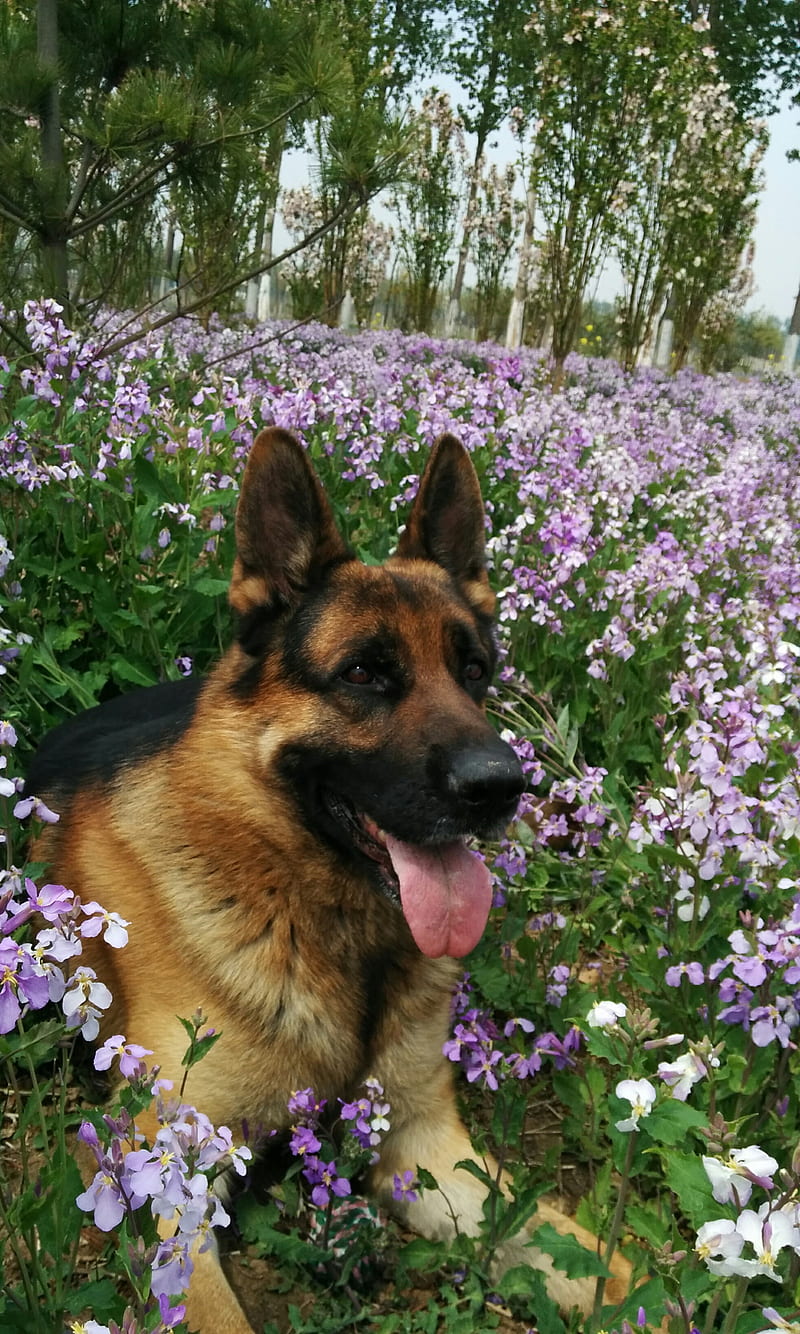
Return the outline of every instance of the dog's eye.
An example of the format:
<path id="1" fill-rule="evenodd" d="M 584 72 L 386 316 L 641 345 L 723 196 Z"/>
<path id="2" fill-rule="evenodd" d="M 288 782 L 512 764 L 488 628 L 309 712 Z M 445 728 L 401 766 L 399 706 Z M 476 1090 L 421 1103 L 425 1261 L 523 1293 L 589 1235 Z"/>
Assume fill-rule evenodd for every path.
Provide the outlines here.
<path id="1" fill-rule="evenodd" d="M 360 664 L 356 664 L 344 670 L 341 674 L 341 678 L 349 684 L 357 686 L 365 686 L 374 684 L 377 679 L 375 673 Z"/>
<path id="2" fill-rule="evenodd" d="M 486 674 L 486 669 L 483 663 L 478 660 L 472 660 L 466 664 L 464 671 L 465 680 L 472 682 L 477 682 L 482 680 Z"/>

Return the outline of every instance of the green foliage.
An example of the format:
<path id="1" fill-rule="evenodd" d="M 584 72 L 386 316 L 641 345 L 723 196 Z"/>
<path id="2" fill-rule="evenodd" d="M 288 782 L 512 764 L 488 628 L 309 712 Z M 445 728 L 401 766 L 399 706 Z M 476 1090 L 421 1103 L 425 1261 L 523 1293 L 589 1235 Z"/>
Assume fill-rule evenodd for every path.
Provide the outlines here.
<path id="1" fill-rule="evenodd" d="M 724 336 L 715 350 L 713 365 L 714 369 L 726 371 L 749 367 L 752 361 L 778 363 L 782 357 L 784 338 L 783 326 L 778 318 L 768 314 L 762 310 L 738 315 L 732 323 L 724 332 Z"/>
<path id="2" fill-rule="evenodd" d="M 78 296 L 83 303 L 123 297 L 138 304 L 161 295 L 163 281 L 176 282 L 181 303 L 209 314 L 262 258 L 249 254 L 249 236 L 275 195 L 282 143 L 288 133 L 297 133 L 307 117 L 336 117 L 354 104 L 352 69 L 328 6 L 263 5 L 253 0 L 224 0 L 213 5 L 180 6 L 147 0 L 120 8 L 106 0 L 90 7 L 77 0 L 42 7 L 6 6 L 2 20 L 8 42 L 0 61 L 4 130 L 0 147 L 0 204 L 7 273 L 24 264 L 26 280 L 65 303 Z M 46 67 L 37 51 L 37 33 L 47 14 L 57 61 Z M 160 253 L 165 220 L 184 237 L 180 256 Z M 362 199 L 381 184 L 351 171 L 345 189 Z M 42 112 L 49 158 L 40 147 L 34 119 Z"/>
<path id="3" fill-rule="evenodd" d="M 448 96 L 434 91 L 425 96 L 420 112 L 413 114 L 414 146 L 409 160 L 406 182 L 395 203 L 399 221 L 399 249 L 406 268 L 406 310 L 403 320 L 403 328 L 430 330 L 440 287 L 447 271 L 449 254 L 461 205 L 460 197 L 464 163 L 463 129 L 451 110 Z"/>

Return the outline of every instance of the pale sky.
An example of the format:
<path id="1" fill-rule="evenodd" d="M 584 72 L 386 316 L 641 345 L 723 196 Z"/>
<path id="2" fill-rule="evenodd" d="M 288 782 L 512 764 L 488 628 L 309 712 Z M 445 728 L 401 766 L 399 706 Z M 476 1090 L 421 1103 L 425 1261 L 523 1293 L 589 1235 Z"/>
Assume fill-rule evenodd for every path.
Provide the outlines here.
<path id="1" fill-rule="evenodd" d="M 800 281 L 800 162 L 786 162 L 786 151 L 800 148 L 800 108 L 787 108 L 770 120 L 770 145 L 764 160 L 766 186 L 760 201 L 758 220 L 755 233 L 756 249 L 754 267 L 757 288 L 749 305 L 751 309 L 762 308 L 784 320 L 790 318 Z"/>

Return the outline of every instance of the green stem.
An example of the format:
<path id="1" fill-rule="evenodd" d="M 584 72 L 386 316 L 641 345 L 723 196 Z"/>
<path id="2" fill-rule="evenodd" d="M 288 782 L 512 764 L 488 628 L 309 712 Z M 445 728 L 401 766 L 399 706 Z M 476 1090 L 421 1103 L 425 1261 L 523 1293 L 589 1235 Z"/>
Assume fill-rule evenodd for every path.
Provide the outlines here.
<path id="1" fill-rule="evenodd" d="M 47 1292 L 45 1277 L 36 1259 L 35 1238 L 30 1236 L 10 1219 L 3 1191 L 0 1188 L 0 1217 L 7 1243 L 15 1258 L 28 1304 L 28 1314 L 34 1319 L 40 1311 Z M 38 1295 L 31 1276 L 31 1266 L 37 1271 L 39 1291 Z M 18 1244 L 17 1237 L 21 1235 L 26 1244 L 28 1255 Z M 35 1328 L 42 1328 L 38 1319 Z"/>
<path id="2" fill-rule="evenodd" d="M 754 1061 L 756 1053 L 756 1048 L 751 1035 L 748 1044 L 748 1050 L 745 1069 L 741 1077 L 740 1086 L 742 1090 L 749 1088 L 749 1077 L 752 1071 Z M 740 1092 L 737 1097 L 734 1113 L 730 1120 L 736 1122 L 743 1113 L 746 1096 L 744 1092 Z"/>
<path id="3" fill-rule="evenodd" d="M 741 1277 L 738 1281 L 731 1304 L 722 1328 L 722 1334 L 736 1334 L 737 1324 L 749 1283 L 749 1278 Z"/>
<path id="4" fill-rule="evenodd" d="M 716 1322 L 716 1318 L 722 1298 L 724 1290 L 723 1285 L 719 1284 L 713 1298 L 708 1308 L 703 1334 L 712 1334 L 713 1329 Z"/>
<path id="5" fill-rule="evenodd" d="M 325 1221 L 322 1237 L 320 1241 L 321 1249 L 325 1250 L 328 1248 L 334 1201 L 332 1194 L 327 1201 Z"/>
<path id="6" fill-rule="evenodd" d="M 634 1129 L 629 1136 L 616 1206 L 612 1220 L 605 1251 L 603 1255 L 603 1263 L 608 1269 L 618 1243 L 621 1232 L 631 1170 L 638 1134 Z M 602 1276 L 597 1279 L 592 1317 L 593 1322 L 598 1321 L 602 1307 L 606 1278 Z"/>

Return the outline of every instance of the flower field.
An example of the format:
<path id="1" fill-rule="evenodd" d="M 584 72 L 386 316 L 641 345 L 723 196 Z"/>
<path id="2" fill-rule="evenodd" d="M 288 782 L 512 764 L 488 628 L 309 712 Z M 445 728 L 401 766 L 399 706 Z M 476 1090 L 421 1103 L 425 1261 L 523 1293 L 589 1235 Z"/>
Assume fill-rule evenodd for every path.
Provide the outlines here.
<path id="1" fill-rule="evenodd" d="M 136 1111 L 148 1098 L 146 1033 L 118 1035 L 94 1059 L 100 1070 L 119 1058 L 128 1083 L 124 1109 L 105 1118 L 78 1108 L 69 1062 L 96 1034 L 109 991 L 79 963 L 81 939 L 97 932 L 124 949 L 125 928 L 108 903 L 77 905 L 36 866 L 23 870 L 25 819 L 55 815 L 16 789 L 35 741 L 55 722 L 124 690 L 208 668 L 228 640 L 227 589 L 238 479 L 254 432 L 269 422 L 295 431 L 308 446 L 351 546 L 367 560 L 388 556 L 429 446 L 446 429 L 470 448 L 485 496 L 502 666 L 490 709 L 528 769 L 529 791 L 506 840 L 486 853 L 495 874 L 495 911 L 456 998 L 447 1056 L 462 1069 L 465 1106 L 478 1143 L 493 1143 L 518 1185 L 514 1204 L 495 1198 L 481 1243 L 459 1237 L 452 1247 L 405 1238 L 358 1199 L 357 1175 L 392 1118 L 379 1086 L 341 1109 L 346 1144 L 324 1143 L 311 1098 L 298 1091 L 292 1165 L 260 1209 L 244 1194 L 237 1215 L 245 1242 L 268 1253 L 294 1292 L 316 1294 L 313 1319 L 297 1298 L 271 1328 L 331 1331 L 365 1325 L 380 1331 L 669 1329 L 675 1334 L 800 1330 L 800 1061 L 800 380 L 624 373 L 613 362 L 568 358 L 563 392 L 552 394 L 541 354 L 378 331 L 351 337 L 317 325 L 291 330 L 177 323 L 113 349 L 134 331 L 116 314 L 85 337 L 68 331 L 52 303 L 25 308 L 34 354 L 0 366 L 0 670 L 3 687 L 0 792 L 8 833 L 0 891 L 0 1042 L 6 1142 L 0 1168 L 1 1329 L 112 1331 L 130 1302 L 125 1332 L 177 1328 L 187 1261 L 177 1244 L 157 1243 L 151 1211 L 183 1210 L 185 1240 L 228 1216 L 206 1193 L 218 1167 L 246 1168 L 241 1127 L 206 1127 L 191 1153 L 165 1100 L 162 1136 L 188 1170 L 166 1180 L 149 1148 L 121 1157 Z M 572 1275 L 599 1274 L 595 1319 L 569 1323 L 522 1270 L 492 1278 L 491 1250 L 543 1190 L 560 1191 L 602 1243 L 601 1260 L 622 1247 L 641 1282 L 622 1310 L 603 1309 L 602 1267 L 595 1256 L 541 1229 L 536 1242 Z M 80 1125 L 104 1183 L 82 1190 L 63 1127 Z M 93 1221 L 103 1234 L 121 1224 L 123 1241 L 88 1259 L 80 1229 Z M 186 1019 L 191 1061 L 201 1058 L 211 1017 Z M 398 1198 L 435 1183 L 397 1180 Z"/>

